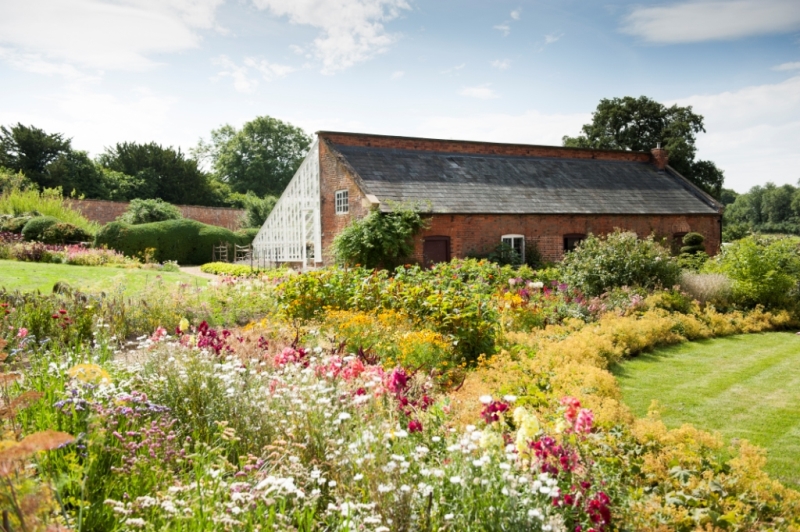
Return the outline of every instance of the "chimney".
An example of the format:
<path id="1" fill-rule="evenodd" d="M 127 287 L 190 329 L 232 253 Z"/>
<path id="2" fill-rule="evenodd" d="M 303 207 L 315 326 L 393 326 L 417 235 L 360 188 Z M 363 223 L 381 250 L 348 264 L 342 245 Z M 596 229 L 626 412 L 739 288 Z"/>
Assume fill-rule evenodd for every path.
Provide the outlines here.
<path id="1" fill-rule="evenodd" d="M 664 171 L 669 159 L 667 151 L 663 148 L 661 148 L 661 142 L 657 143 L 657 147 L 651 150 L 653 161 L 659 172 L 663 172 Z"/>

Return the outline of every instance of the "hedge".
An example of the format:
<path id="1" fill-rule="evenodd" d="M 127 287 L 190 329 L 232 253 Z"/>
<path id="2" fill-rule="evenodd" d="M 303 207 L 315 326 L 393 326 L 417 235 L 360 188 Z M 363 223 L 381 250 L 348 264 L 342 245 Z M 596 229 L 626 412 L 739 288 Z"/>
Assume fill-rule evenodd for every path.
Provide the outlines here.
<path id="1" fill-rule="evenodd" d="M 234 244 L 243 245 L 249 243 L 245 236 L 240 236 L 225 228 L 204 224 L 195 220 L 181 219 L 135 225 L 118 222 L 112 222 L 103 227 L 97 234 L 94 246 L 106 246 L 121 252 L 127 256 L 144 256 L 147 249 L 154 249 L 153 258 L 159 262 L 176 261 L 180 264 L 203 264 L 212 260 L 212 247 L 222 241 L 229 244 L 229 256 L 232 256 Z"/>

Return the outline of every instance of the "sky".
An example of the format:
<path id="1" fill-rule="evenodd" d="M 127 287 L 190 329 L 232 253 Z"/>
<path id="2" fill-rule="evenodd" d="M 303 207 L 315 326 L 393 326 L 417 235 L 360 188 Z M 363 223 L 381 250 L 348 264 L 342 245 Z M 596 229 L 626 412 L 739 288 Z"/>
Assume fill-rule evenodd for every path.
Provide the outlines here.
<path id="1" fill-rule="evenodd" d="M 331 130 L 455 139 L 559 145 L 564 135 L 577 135 L 602 98 L 645 95 L 668 105 L 689 105 L 705 118 L 706 132 L 697 138 L 698 158 L 712 160 L 725 171 L 726 186 L 741 192 L 767 182 L 798 184 L 800 177 L 800 0 L 678 0 L 625 2 L 573 0 L 0 0 L 0 125 L 28 124 L 71 138 L 73 147 L 96 155 L 119 141 L 155 142 L 187 151 L 223 124 L 239 125 L 266 114 L 313 132 Z"/>

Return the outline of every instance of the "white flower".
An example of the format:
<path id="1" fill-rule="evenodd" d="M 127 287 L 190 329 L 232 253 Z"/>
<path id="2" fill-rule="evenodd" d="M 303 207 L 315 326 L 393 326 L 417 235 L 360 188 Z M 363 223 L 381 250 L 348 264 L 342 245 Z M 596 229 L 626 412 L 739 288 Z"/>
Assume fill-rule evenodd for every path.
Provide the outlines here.
<path id="1" fill-rule="evenodd" d="M 357 474 L 353 477 L 354 482 L 355 481 L 359 481 L 363 479 L 364 478 L 363 474 L 359 474 L 361 473 Z"/>
<path id="2" fill-rule="evenodd" d="M 492 401 L 493 400 L 491 395 L 484 395 L 479 398 L 479 399 L 481 403 L 486 404 L 490 404 Z"/>
<path id="3" fill-rule="evenodd" d="M 455 517 L 453 513 L 449 513 L 444 516 L 444 519 L 449 521 L 450 520 L 454 519 L 454 517 Z"/>
<path id="4" fill-rule="evenodd" d="M 462 478 L 459 476 L 453 476 L 449 479 L 452 484 L 461 484 L 462 482 Z"/>
<path id="5" fill-rule="evenodd" d="M 391 485 L 383 484 L 379 484 L 378 487 L 378 491 L 381 493 L 386 493 L 392 490 L 392 486 Z"/>

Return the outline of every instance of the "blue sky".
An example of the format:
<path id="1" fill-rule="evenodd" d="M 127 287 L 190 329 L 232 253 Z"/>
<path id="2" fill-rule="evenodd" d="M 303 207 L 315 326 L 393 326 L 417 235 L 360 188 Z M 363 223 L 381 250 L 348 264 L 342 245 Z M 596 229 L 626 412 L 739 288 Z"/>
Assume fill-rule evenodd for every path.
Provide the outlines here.
<path id="1" fill-rule="evenodd" d="M 188 150 L 222 123 L 240 124 L 259 115 L 271 115 L 313 132 L 319 129 L 557 145 L 564 134 L 576 135 L 601 98 L 645 95 L 669 104 L 691 105 L 706 118 L 707 132 L 698 138 L 699 157 L 715 161 L 726 173 L 726 186 L 742 191 L 763 182 L 796 183 L 800 177 L 800 0 L 707 0 L 617 3 L 570 0 L 492 1 L 460 0 L 0 0 L 0 124 L 23 122 L 72 137 L 74 147 L 96 154 L 117 141 L 154 141 Z"/>

